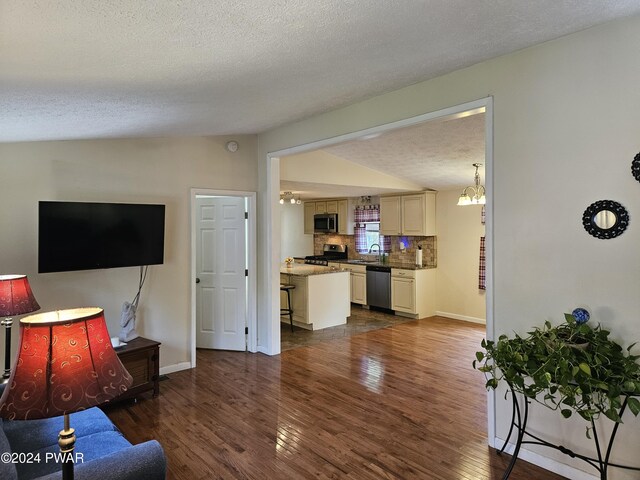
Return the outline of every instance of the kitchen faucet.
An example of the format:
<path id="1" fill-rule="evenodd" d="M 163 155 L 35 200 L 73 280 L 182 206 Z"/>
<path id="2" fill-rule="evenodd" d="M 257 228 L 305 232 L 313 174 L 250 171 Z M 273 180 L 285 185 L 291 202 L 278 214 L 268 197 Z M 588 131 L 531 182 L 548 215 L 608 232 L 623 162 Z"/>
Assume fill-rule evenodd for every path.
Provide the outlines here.
<path id="1" fill-rule="evenodd" d="M 371 245 L 371 246 L 368 253 L 371 254 L 374 246 L 377 246 L 378 248 L 378 255 L 379 261 L 382 261 L 383 257 L 382 258 L 383 253 L 382 253 L 380 245 L 376 243 L 375 243 Z"/>

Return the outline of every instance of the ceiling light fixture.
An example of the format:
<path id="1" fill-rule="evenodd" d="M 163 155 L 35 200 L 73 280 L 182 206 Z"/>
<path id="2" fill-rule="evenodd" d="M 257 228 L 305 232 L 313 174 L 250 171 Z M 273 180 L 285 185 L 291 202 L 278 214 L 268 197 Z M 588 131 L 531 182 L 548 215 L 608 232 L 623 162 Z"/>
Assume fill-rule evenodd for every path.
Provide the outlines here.
<path id="1" fill-rule="evenodd" d="M 482 205 L 486 204 L 485 187 L 481 185 L 478 169 L 483 164 L 475 163 L 472 165 L 475 167 L 474 186 L 469 186 L 463 189 L 463 191 L 459 198 L 457 205 L 459 206 L 474 205 Z M 468 192 L 473 193 L 470 196 Z"/>
<path id="2" fill-rule="evenodd" d="M 302 203 L 299 197 L 297 199 L 291 191 L 287 191 L 281 194 L 280 193 L 280 198 L 279 202 L 282 206 L 287 201 L 291 204 L 300 204 Z"/>

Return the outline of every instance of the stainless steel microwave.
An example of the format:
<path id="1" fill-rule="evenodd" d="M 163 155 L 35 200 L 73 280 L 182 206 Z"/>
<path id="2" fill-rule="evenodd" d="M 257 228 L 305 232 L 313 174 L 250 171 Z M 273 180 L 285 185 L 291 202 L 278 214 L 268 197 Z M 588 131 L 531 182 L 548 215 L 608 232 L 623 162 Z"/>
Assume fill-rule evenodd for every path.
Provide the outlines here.
<path id="1" fill-rule="evenodd" d="M 314 233 L 336 233 L 338 226 L 337 214 L 315 214 L 314 217 Z"/>

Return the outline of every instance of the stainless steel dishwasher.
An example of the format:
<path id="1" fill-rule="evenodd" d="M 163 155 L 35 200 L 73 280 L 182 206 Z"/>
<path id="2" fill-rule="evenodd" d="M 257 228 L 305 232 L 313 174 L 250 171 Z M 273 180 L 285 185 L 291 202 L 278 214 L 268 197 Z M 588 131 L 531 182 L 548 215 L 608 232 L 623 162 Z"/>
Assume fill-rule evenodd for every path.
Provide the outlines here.
<path id="1" fill-rule="evenodd" d="M 377 307 L 387 309 L 391 309 L 391 268 L 387 266 L 373 265 L 367 265 L 366 270 L 366 275 L 367 305 L 371 307 Z"/>

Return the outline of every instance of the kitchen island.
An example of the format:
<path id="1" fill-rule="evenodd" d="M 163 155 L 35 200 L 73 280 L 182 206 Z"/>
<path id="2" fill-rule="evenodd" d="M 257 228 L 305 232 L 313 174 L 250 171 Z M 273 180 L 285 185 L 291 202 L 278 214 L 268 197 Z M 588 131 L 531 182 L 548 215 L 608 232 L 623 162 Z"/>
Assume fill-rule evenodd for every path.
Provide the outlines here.
<path id="1" fill-rule="evenodd" d="M 311 330 L 317 330 L 345 324 L 350 313 L 350 271 L 323 266 L 299 264 L 294 264 L 290 267 L 283 264 L 280 269 L 280 283 L 293 285 L 296 287 L 290 291 L 294 325 Z M 285 293 L 281 292 L 280 305 L 285 307 L 287 302 Z M 288 323 L 288 317 L 281 317 L 282 322 Z"/>

